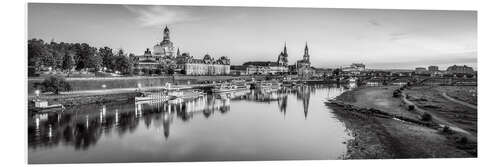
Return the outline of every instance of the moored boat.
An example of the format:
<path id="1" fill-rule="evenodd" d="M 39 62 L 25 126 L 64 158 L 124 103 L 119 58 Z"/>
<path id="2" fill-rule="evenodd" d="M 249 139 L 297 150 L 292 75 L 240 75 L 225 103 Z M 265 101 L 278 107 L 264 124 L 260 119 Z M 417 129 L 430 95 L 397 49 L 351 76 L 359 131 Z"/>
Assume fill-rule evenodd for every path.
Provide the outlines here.
<path id="1" fill-rule="evenodd" d="M 248 90 L 250 89 L 250 85 L 244 84 L 246 83 L 240 84 L 229 84 L 226 83 L 219 85 L 212 89 L 212 93 L 221 93 L 226 92 L 239 91 Z"/>
<path id="2" fill-rule="evenodd" d="M 34 104 L 34 106 L 33 111 L 42 113 L 43 112 L 53 112 L 62 111 L 66 108 L 61 104 L 53 104 L 49 105 L 47 100 L 36 99 L 32 101 Z"/>

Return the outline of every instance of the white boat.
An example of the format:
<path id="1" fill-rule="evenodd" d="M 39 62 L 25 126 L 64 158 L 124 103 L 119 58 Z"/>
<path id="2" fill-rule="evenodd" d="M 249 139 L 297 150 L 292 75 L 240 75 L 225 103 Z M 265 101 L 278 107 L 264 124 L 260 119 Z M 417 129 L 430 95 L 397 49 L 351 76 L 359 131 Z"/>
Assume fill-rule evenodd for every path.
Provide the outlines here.
<path id="1" fill-rule="evenodd" d="M 348 82 L 351 83 L 356 83 L 357 79 L 358 78 L 352 78 L 352 77 L 348 79 Z"/>
<path id="2" fill-rule="evenodd" d="M 212 89 L 212 93 L 221 93 L 228 92 L 239 91 L 248 90 L 250 89 L 250 85 L 244 84 L 238 84 L 240 85 L 234 84 L 221 84 Z"/>
<path id="3" fill-rule="evenodd" d="M 36 99 L 31 102 L 33 102 L 35 106 L 34 107 L 34 111 L 39 112 L 52 112 L 61 111 L 65 109 L 65 107 L 61 104 L 54 104 L 50 105 L 49 106 L 48 101 L 44 100 Z"/>
<path id="4" fill-rule="evenodd" d="M 140 95 L 139 95 L 135 97 L 135 101 L 144 101 L 161 100 L 169 100 L 174 99 L 177 97 L 175 96 L 169 95 L 164 92 L 152 92 L 148 93 L 144 92 L 141 92 Z"/>
<path id="5" fill-rule="evenodd" d="M 135 101 L 148 101 L 159 100 L 163 101 L 170 100 L 174 99 L 180 96 L 182 96 L 183 93 L 178 89 L 180 88 L 171 88 L 171 87 L 170 83 L 166 83 L 165 88 L 164 87 L 163 91 L 151 92 L 139 92 L 139 95 L 135 97 Z"/>

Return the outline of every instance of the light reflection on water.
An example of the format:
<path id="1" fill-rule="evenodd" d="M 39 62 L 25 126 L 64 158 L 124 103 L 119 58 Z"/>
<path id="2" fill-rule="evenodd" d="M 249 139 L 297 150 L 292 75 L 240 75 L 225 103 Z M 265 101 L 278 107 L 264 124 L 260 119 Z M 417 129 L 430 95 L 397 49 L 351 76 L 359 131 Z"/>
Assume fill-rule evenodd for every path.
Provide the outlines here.
<path id="1" fill-rule="evenodd" d="M 145 103 L 112 103 L 101 105 L 86 105 L 67 110 L 63 113 L 34 114 L 29 118 L 28 133 L 28 162 L 33 163 L 103 162 L 192 161 L 235 160 L 291 160 L 314 159 L 338 159 L 346 152 L 345 141 L 349 139 L 345 127 L 324 104 L 325 99 L 337 96 L 347 88 L 341 86 L 309 85 L 266 91 L 252 91 L 218 95 L 209 95 L 191 100 L 156 101 Z"/>

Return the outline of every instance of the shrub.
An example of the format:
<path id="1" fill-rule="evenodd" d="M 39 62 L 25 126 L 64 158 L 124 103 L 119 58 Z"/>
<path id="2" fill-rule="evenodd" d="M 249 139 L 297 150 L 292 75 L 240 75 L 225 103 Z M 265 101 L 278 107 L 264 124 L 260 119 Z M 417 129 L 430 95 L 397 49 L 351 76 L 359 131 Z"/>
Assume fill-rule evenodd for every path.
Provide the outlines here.
<path id="1" fill-rule="evenodd" d="M 63 77 L 57 76 L 51 76 L 49 77 L 44 79 L 44 80 L 41 84 L 41 88 L 43 92 L 53 92 L 54 94 L 58 94 L 62 91 L 67 91 L 71 90 L 71 86 L 70 85 Z"/>
<path id="2" fill-rule="evenodd" d="M 464 145 L 468 143 L 468 139 L 466 137 L 462 136 L 456 139 L 456 143 L 459 144 Z"/>
<path id="3" fill-rule="evenodd" d="M 394 91 L 393 93 L 393 97 L 397 97 L 395 98 L 400 97 L 400 95 L 401 95 L 399 91 Z"/>
<path id="4" fill-rule="evenodd" d="M 421 120 L 424 121 L 431 121 L 432 119 L 432 115 L 429 114 L 429 113 L 425 113 L 421 116 Z"/>
<path id="5" fill-rule="evenodd" d="M 409 105 L 408 108 L 409 111 L 411 111 L 415 110 L 415 105 Z"/>
<path id="6" fill-rule="evenodd" d="M 449 128 L 451 127 L 448 126 L 444 126 L 442 130 L 443 133 L 450 134 L 454 132 Z"/>

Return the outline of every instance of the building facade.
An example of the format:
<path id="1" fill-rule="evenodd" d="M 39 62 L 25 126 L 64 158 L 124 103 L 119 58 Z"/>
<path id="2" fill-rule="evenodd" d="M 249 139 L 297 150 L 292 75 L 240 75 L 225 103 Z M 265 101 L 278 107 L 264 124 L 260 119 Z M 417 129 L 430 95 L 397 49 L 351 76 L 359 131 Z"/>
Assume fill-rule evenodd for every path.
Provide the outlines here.
<path id="1" fill-rule="evenodd" d="M 439 71 L 439 67 L 437 66 L 428 66 L 428 71 L 435 72 L 435 71 Z"/>
<path id="2" fill-rule="evenodd" d="M 243 66 L 246 67 L 246 74 L 244 75 L 274 75 L 285 74 L 289 73 L 288 62 L 288 55 L 286 46 L 286 42 L 283 49 L 283 51 L 281 51 L 276 62 L 266 61 L 254 61 L 243 63 L 242 67 Z"/>
<path id="3" fill-rule="evenodd" d="M 229 75 L 230 73 L 230 61 L 227 57 L 223 56 L 218 59 L 213 59 L 210 55 L 206 54 L 203 59 L 196 59 L 191 56 L 188 55 L 190 54 L 183 54 L 181 58 L 178 59 L 177 65 L 179 69 L 180 69 L 182 74 L 189 75 Z"/>
<path id="4" fill-rule="evenodd" d="M 246 66 L 246 74 L 249 75 L 272 75 L 288 73 L 288 67 L 286 66 L 280 65 L 279 63 L 275 62 L 268 62 L 258 61 L 255 61 L 251 62 L 247 62 L 242 65 L 245 66 Z"/>
<path id="5" fill-rule="evenodd" d="M 365 71 L 365 65 L 361 63 L 352 63 L 351 65 L 346 67 L 342 67 L 342 71 L 348 74 L 349 75 L 360 75 L 361 73 L 361 72 Z"/>
<path id="6" fill-rule="evenodd" d="M 447 72 L 453 74 L 473 74 L 475 73 L 473 68 L 471 67 L 469 67 L 465 65 L 461 66 L 460 66 L 455 65 L 451 66 L 447 68 Z"/>

